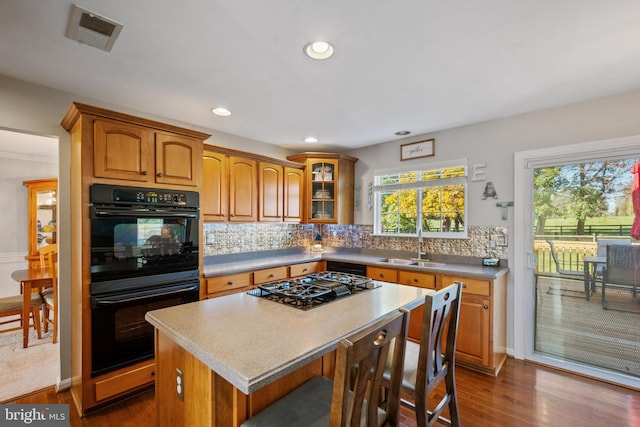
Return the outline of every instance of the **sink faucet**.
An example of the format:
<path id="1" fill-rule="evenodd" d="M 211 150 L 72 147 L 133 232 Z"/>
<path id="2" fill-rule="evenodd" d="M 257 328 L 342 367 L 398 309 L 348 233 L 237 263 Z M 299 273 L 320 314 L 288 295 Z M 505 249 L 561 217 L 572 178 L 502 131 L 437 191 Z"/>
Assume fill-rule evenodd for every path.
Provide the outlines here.
<path id="1" fill-rule="evenodd" d="M 419 260 L 422 259 L 422 256 L 427 254 L 424 252 L 422 250 L 423 237 L 422 236 L 422 228 L 419 228 L 418 231 L 417 259 Z"/>

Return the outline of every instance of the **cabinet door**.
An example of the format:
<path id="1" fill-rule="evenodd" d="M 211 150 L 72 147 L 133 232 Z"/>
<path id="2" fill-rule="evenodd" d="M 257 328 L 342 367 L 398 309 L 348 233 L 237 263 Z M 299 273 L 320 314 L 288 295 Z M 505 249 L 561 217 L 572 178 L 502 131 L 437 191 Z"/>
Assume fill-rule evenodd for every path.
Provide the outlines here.
<path id="1" fill-rule="evenodd" d="M 375 280 L 391 282 L 396 283 L 398 279 L 398 271 L 394 269 L 385 268 L 379 267 L 375 267 L 367 266 L 367 276 Z"/>
<path id="2" fill-rule="evenodd" d="M 337 223 L 336 217 L 338 208 L 337 204 L 338 178 L 338 162 L 334 160 L 321 159 L 323 160 L 309 160 L 308 165 L 309 169 L 308 173 L 310 185 L 308 193 L 310 204 L 309 221 L 323 223 Z"/>
<path id="3" fill-rule="evenodd" d="M 119 179 L 144 182 L 153 182 L 154 174 L 152 159 L 153 132 L 145 128 L 115 121 L 105 120 L 94 120 L 94 176 L 104 178 Z"/>
<path id="4" fill-rule="evenodd" d="M 203 154 L 203 183 L 200 200 L 201 210 L 205 220 L 214 221 L 226 221 L 228 210 L 228 174 L 227 157 L 223 154 L 206 151 Z"/>
<path id="5" fill-rule="evenodd" d="M 303 205 L 303 190 L 304 174 L 303 170 L 289 167 L 284 167 L 284 222 L 301 222 L 303 213 L 302 209 Z"/>
<path id="6" fill-rule="evenodd" d="M 229 220 L 233 222 L 252 222 L 257 220 L 257 184 L 256 161 L 233 156 L 229 156 L 230 180 L 230 191 L 229 189 L 230 201 L 229 205 L 230 211 Z"/>
<path id="7" fill-rule="evenodd" d="M 281 222 L 283 219 L 283 213 L 284 203 L 283 199 L 284 189 L 284 167 L 274 164 L 260 162 L 258 168 L 259 173 L 258 178 L 259 206 L 259 221 L 272 222 Z"/>
<path id="8" fill-rule="evenodd" d="M 398 273 L 398 283 L 405 285 L 413 286 L 435 290 L 436 286 L 436 277 L 434 274 L 428 273 L 405 270 L 400 270 Z M 409 337 L 415 340 L 420 340 L 424 311 L 424 303 L 411 311 L 408 333 Z"/>
<path id="9" fill-rule="evenodd" d="M 156 183 L 196 186 L 199 180 L 199 169 L 198 165 L 202 156 L 202 147 L 201 142 L 193 139 L 169 134 L 155 133 L 155 179 Z"/>
<path id="10" fill-rule="evenodd" d="M 491 351 L 490 347 L 491 339 L 490 329 L 491 313 L 491 301 L 489 298 L 467 294 L 466 296 L 463 291 L 460 307 L 456 352 L 458 358 L 476 365 L 487 367 L 491 366 L 490 361 Z"/>

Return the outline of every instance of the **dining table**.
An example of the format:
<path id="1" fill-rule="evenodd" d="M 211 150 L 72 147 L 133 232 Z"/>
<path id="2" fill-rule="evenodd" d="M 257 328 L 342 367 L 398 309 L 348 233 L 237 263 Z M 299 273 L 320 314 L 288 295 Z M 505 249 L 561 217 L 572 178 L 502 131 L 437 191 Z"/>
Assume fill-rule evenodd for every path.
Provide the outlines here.
<path id="1" fill-rule="evenodd" d="M 598 269 L 598 267 L 604 267 L 608 258 L 600 256 L 585 256 L 583 259 L 584 280 L 584 284 L 587 302 L 590 298 L 591 293 L 595 292 L 595 286 Z"/>
<path id="2" fill-rule="evenodd" d="M 11 278 L 20 283 L 21 289 L 21 293 L 23 296 L 22 320 L 23 340 L 23 348 L 28 348 L 29 330 L 29 315 L 31 307 L 30 302 L 32 292 L 40 292 L 42 289 L 53 286 L 51 273 L 48 268 L 31 268 L 12 271 Z"/>

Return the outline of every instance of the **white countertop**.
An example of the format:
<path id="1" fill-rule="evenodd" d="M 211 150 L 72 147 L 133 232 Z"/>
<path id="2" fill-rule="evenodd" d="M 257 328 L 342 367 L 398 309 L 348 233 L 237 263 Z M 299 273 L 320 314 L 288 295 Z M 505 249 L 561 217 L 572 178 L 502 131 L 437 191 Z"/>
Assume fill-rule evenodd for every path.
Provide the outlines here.
<path id="1" fill-rule="evenodd" d="M 145 319 L 245 394 L 251 393 L 334 349 L 339 341 L 401 307 L 412 309 L 419 305 L 430 290 L 378 281 L 381 287 L 340 299 L 305 311 L 254 296 L 242 293 L 151 311 L 146 314 Z"/>

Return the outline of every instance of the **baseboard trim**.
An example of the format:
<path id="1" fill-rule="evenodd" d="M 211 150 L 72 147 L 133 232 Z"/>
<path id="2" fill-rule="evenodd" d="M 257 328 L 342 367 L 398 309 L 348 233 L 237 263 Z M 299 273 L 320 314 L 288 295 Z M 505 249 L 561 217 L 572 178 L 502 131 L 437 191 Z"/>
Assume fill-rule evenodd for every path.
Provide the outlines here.
<path id="1" fill-rule="evenodd" d="M 68 378 L 63 380 L 59 379 L 55 386 L 56 387 L 56 391 L 59 392 L 64 391 L 71 388 L 71 378 Z"/>

